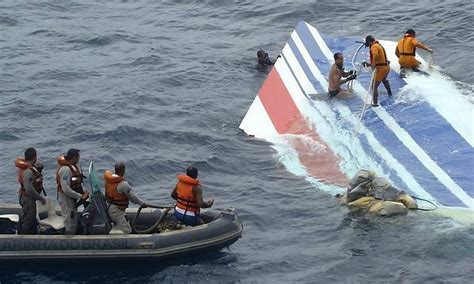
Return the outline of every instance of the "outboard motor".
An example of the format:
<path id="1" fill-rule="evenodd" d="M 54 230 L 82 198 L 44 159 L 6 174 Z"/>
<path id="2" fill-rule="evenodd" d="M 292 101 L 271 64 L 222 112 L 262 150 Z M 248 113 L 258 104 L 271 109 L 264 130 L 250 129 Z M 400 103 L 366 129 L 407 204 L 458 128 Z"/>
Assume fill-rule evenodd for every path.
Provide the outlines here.
<path id="1" fill-rule="evenodd" d="M 99 191 L 94 191 L 91 196 L 91 201 L 85 209 L 82 215 L 82 221 L 84 228 L 84 233 L 88 235 L 97 235 L 108 234 L 112 228 L 111 221 L 108 215 L 106 202 L 103 194 Z"/>
<path id="2" fill-rule="evenodd" d="M 85 234 L 93 235 L 108 234 L 112 228 L 112 223 L 108 214 L 107 206 L 105 198 L 100 189 L 100 184 L 97 177 L 93 167 L 92 161 L 89 168 L 89 175 L 91 186 L 92 191 L 91 198 L 91 202 L 86 206 L 82 215 L 82 222 L 84 229 Z"/>

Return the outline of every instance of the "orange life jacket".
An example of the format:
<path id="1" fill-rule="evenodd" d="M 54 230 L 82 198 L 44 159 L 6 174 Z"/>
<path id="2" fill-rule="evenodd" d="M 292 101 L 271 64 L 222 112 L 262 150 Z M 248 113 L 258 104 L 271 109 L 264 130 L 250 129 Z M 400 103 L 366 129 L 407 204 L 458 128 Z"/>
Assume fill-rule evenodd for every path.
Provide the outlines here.
<path id="1" fill-rule="evenodd" d="M 23 174 L 26 169 L 30 169 L 32 171 L 33 175 L 33 188 L 39 193 L 43 192 L 43 178 L 41 173 L 34 165 L 30 165 L 22 158 L 17 158 L 15 161 L 15 166 L 18 168 L 17 179 L 20 185 L 20 188 L 18 192 L 19 196 L 28 196 L 28 194 L 25 189 L 24 187 L 23 180 Z"/>
<path id="2" fill-rule="evenodd" d="M 63 192 L 60 181 L 59 170 L 62 166 L 66 166 L 70 168 L 72 175 L 70 182 L 70 185 L 71 189 L 79 193 L 83 194 L 84 192 L 82 185 L 83 177 L 79 167 L 75 164 L 71 164 L 70 162 L 65 159 L 63 155 L 62 155 L 57 158 L 57 162 L 59 166 L 56 172 L 56 178 L 57 188 L 58 192 Z"/>
<path id="3" fill-rule="evenodd" d="M 190 212 L 199 213 L 200 209 L 196 202 L 196 200 L 193 194 L 193 188 L 201 183 L 198 180 L 190 177 L 184 174 L 182 174 L 177 177 L 179 181 L 176 186 L 177 190 L 177 202 L 176 206 L 186 212 Z"/>
<path id="4" fill-rule="evenodd" d="M 399 41 L 397 45 L 398 53 L 399 51 L 399 56 L 415 56 L 416 54 L 416 46 L 417 42 L 415 38 L 411 35 L 407 34 L 405 34 L 404 38 Z"/>
<path id="5" fill-rule="evenodd" d="M 123 181 L 125 181 L 126 180 L 122 177 L 114 174 L 113 175 L 111 171 L 105 171 L 104 173 L 105 187 L 105 196 L 108 201 L 112 204 L 116 205 L 120 208 L 123 209 L 127 208 L 129 204 L 129 200 L 127 196 L 124 194 L 117 191 L 118 184 Z"/>
<path id="6" fill-rule="evenodd" d="M 377 41 L 375 41 L 372 45 L 370 49 L 370 58 L 371 64 L 377 66 L 375 67 L 382 66 L 388 66 L 389 62 L 388 62 L 385 50 L 381 44 Z M 379 55 L 383 55 L 382 56 L 378 56 L 378 58 L 376 59 L 373 54 L 376 50 Z"/>

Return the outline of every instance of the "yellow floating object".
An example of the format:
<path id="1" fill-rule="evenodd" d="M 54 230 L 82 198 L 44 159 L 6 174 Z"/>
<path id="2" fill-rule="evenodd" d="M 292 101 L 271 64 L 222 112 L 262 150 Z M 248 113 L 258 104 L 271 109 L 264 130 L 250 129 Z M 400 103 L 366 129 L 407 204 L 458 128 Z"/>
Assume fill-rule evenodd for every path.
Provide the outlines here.
<path id="1" fill-rule="evenodd" d="M 407 208 L 412 209 L 416 209 L 418 207 L 416 201 L 409 195 L 405 193 L 404 193 L 399 196 L 400 200 Z"/>
<path id="2" fill-rule="evenodd" d="M 382 216 L 390 216 L 400 214 L 406 214 L 409 209 L 402 202 L 388 201 L 379 200 L 372 197 L 363 197 L 349 203 L 348 204 L 349 209 L 356 210 L 363 210 L 370 213 Z"/>

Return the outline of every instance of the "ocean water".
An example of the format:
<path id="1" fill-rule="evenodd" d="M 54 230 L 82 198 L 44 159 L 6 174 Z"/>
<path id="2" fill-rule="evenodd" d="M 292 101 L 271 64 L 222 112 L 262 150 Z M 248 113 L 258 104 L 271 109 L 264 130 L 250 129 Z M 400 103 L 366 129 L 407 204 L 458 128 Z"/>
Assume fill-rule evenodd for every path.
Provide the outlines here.
<path id="1" fill-rule="evenodd" d="M 371 34 L 379 38 L 396 40 L 409 28 L 415 28 L 418 38 L 433 48 L 435 63 L 472 97 L 474 81 L 474 30 L 472 26 L 474 4 L 470 1 L 420 1 L 402 4 L 395 1 L 171 1 L 0 1 L 0 155 L 1 203 L 17 203 L 14 160 L 28 147 L 35 146 L 45 167 L 45 186 L 49 195 L 55 196 L 55 158 L 72 147 L 81 149 L 81 160 L 84 167 L 92 160 L 99 171 L 112 168 L 115 161 L 124 160 L 127 165 L 127 176 L 139 196 L 151 203 L 171 203 L 170 192 L 176 181 L 175 176 L 191 164 L 199 167 L 205 198 L 215 198 L 215 208 L 235 207 L 244 224 L 244 236 L 228 249 L 202 256 L 179 259 L 164 263 L 133 263 L 117 266 L 113 264 L 51 267 L 47 265 L 1 269 L 0 282 L 181 282 L 275 282 L 346 283 L 395 282 L 470 283 L 474 277 L 474 227 L 436 214 L 412 211 L 406 216 L 387 218 L 353 215 L 337 204 L 331 194 L 312 186 L 302 177 L 291 174 L 268 143 L 245 135 L 238 127 L 267 74 L 256 67 L 256 51 L 263 47 L 273 58 L 279 53 L 294 27 L 302 19 L 326 34 L 360 36 Z"/>

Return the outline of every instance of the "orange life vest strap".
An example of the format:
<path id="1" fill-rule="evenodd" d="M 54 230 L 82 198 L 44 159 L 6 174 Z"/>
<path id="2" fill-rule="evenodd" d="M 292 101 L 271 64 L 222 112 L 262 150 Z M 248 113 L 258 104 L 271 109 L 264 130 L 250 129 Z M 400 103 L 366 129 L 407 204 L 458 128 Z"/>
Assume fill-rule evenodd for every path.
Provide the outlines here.
<path id="1" fill-rule="evenodd" d="M 107 197 L 106 198 L 107 202 L 110 204 L 116 205 L 119 209 L 124 210 L 129 207 L 129 203 L 128 199 L 127 201 L 118 202 L 120 201 L 114 201 L 111 199 Z"/>
<path id="2" fill-rule="evenodd" d="M 184 206 L 188 208 L 200 208 L 194 201 L 184 198 L 182 198 L 178 197 L 177 199 L 178 203 L 179 203 Z"/>
<path id="3" fill-rule="evenodd" d="M 382 49 L 383 50 L 385 63 L 379 63 L 375 65 L 377 66 L 387 66 L 388 64 L 388 62 L 385 49 L 384 48 L 381 44 L 379 44 Z"/>
<path id="4" fill-rule="evenodd" d="M 376 68 L 378 66 L 387 66 L 389 65 L 389 61 L 387 59 L 386 52 L 382 45 L 377 41 L 376 40 L 374 44 L 375 44 L 379 45 L 383 52 L 383 54 L 384 62 L 378 63 L 375 64 Z M 371 63 L 375 61 L 372 54 L 372 50 L 370 50 L 370 55 Z"/>

